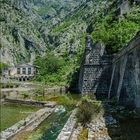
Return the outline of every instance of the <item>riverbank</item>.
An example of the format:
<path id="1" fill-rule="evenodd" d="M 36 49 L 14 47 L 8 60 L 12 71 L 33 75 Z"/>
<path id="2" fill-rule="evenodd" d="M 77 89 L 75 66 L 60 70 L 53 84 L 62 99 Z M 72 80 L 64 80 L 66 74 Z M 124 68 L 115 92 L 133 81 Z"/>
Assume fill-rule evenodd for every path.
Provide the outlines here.
<path id="1" fill-rule="evenodd" d="M 33 113 L 26 118 L 18 122 L 14 125 L 4 131 L 1 132 L 0 135 L 3 140 L 6 139 L 13 139 L 14 136 L 15 140 L 17 136 L 16 136 L 17 134 L 22 132 L 25 131 L 32 131 L 37 127 L 38 127 L 39 124 L 49 116 L 50 116 L 50 114 L 56 109 L 54 108 L 50 108 L 46 107 L 42 109 L 41 109 L 38 111 L 34 113 Z"/>

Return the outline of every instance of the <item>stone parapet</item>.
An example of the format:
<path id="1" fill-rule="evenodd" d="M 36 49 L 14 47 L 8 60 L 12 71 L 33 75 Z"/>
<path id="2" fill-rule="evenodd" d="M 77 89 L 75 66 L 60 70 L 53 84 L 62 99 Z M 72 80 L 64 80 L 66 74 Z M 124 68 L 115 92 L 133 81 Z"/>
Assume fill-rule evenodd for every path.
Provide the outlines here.
<path id="1" fill-rule="evenodd" d="M 65 125 L 58 136 L 56 140 L 69 140 L 70 139 L 72 134 L 74 130 L 74 128 L 76 124 L 76 119 L 75 114 L 76 116 L 77 109 L 73 110 L 73 111 Z"/>

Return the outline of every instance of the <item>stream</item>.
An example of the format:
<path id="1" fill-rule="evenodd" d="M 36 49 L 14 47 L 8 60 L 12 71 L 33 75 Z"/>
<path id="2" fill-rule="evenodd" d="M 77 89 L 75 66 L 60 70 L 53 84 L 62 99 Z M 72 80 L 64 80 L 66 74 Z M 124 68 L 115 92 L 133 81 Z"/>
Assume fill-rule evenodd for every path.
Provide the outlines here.
<path id="1" fill-rule="evenodd" d="M 72 111 L 68 110 L 64 112 L 54 112 L 53 115 L 52 113 L 50 117 L 43 121 L 37 129 L 32 132 L 31 133 L 27 139 L 25 140 L 56 140 L 56 139 L 59 134 L 61 130 L 65 124 L 71 113 L 71 112 Z"/>

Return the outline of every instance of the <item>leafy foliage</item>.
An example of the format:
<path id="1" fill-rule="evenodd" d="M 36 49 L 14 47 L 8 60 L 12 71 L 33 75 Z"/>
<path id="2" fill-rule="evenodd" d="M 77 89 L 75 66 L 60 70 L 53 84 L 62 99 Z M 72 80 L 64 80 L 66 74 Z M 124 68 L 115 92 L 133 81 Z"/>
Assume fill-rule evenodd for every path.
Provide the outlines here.
<path id="1" fill-rule="evenodd" d="M 35 80 L 39 81 L 43 81 L 48 84 L 61 85 L 62 83 L 62 85 L 67 83 L 67 75 L 69 72 L 71 68 L 70 67 L 70 63 L 66 62 L 63 58 L 56 56 L 55 55 L 51 53 L 47 53 L 47 55 L 43 57 L 37 57 L 37 58 L 34 63 L 37 67 L 38 65 L 39 74 L 36 76 Z"/>
<path id="2" fill-rule="evenodd" d="M 135 16 L 133 18 L 133 14 L 132 13 L 127 15 L 126 16 L 125 18 L 120 20 L 120 21 L 113 20 L 113 16 L 112 15 L 108 15 L 105 19 L 101 20 L 101 22 L 96 23 L 96 25 L 93 32 L 92 33 L 92 37 L 94 41 L 103 41 L 106 45 L 107 50 L 110 54 L 118 52 L 118 51 L 129 43 L 129 42 L 135 35 L 140 29 L 140 24 L 138 22 L 140 19 L 140 18 Z"/>
<path id="3" fill-rule="evenodd" d="M 24 100 L 28 98 L 29 96 L 29 94 L 25 92 L 23 93 L 22 94 Z"/>
<path id="4" fill-rule="evenodd" d="M 7 67 L 8 69 L 8 65 L 4 63 L 0 63 L 0 76 L 2 74 L 2 70 L 6 69 Z"/>

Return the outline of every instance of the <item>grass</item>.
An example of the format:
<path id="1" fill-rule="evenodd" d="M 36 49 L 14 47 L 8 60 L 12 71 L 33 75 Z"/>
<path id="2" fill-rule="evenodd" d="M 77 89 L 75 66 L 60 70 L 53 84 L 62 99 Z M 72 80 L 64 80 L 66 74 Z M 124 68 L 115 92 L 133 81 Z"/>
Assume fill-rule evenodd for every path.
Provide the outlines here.
<path id="1" fill-rule="evenodd" d="M 49 95 L 42 97 L 44 96 L 40 97 L 42 96 L 38 97 L 34 97 L 35 100 L 42 101 L 53 101 L 60 105 L 63 105 L 67 107 L 72 107 L 72 108 L 76 106 L 77 103 L 79 98 L 81 97 L 77 96 L 79 97 L 75 96 L 77 97 L 74 96 L 74 97 L 70 95 L 66 95 L 56 94 L 52 94 L 50 95 L 49 93 Z"/>
<path id="2" fill-rule="evenodd" d="M 6 105 L 1 105 L 0 108 L 0 131 L 2 131 L 9 127 L 13 125 L 22 119 L 23 119 L 29 115 L 29 114 L 38 110 L 40 108 L 36 107 L 16 105 L 4 104 Z"/>
<path id="3" fill-rule="evenodd" d="M 98 116 L 98 115 L 101 111 L 102 110 L 101 103 L 100 101 L 93 100 L 91 97 L 86 95 L 87 96 L 82 97 L 82 98 L 78 106 L 78 110 L 76 115 L 77 119 L 77 122 L 81 123 L 81 125 L 85 126 L 89 123 L 96 117 Z"/>
<path id="4" fill-rule="evenodd" d="M 88 140 L 88 129 L 87 128 L 83 128 L 78 137 L 77 140 Z"/>

